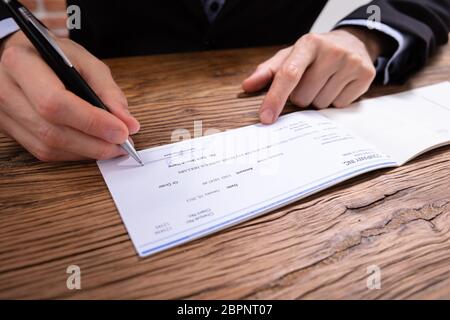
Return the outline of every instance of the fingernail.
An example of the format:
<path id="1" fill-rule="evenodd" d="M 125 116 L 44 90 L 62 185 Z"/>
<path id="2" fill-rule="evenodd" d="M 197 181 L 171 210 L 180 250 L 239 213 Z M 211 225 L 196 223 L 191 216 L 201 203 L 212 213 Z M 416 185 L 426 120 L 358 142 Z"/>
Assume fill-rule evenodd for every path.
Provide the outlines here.
<path id="1" fill-rule="evenodd" d="M 138 120 L 136 118 L 132 117 L 131 117 L 133 122 L 135 123 L 133 124 L 132 125 L 130 129 L 129 127 L 130 134 L 132 135 L 137 133 L 140 129 L 140 124 Z"/>
<path id="2" fill-rule="evenodd" d="M 110 129 L 106 131 L 105 136 L 106 140 L 110 142 L 111 143 L 118 143 L 123 137 L 123 131 L 119 129 Z"/>
<path id="3" fill-rule="evenodd" d="M 260 118 L 261 122 L 265 124 L 271 124 L 273 122 L 274 114 L 270 109 L 266 109 L 261 113 Z"/>

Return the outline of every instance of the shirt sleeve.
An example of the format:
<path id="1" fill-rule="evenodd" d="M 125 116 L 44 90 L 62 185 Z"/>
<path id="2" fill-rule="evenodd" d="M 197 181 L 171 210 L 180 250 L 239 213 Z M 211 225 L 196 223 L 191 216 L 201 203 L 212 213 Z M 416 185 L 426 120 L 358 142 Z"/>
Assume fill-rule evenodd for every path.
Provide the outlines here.
<path id="1" fill-rule="evenodd" d="M 19 28 L 18 26 L 12 18 L 7 18 L 0 21 L 0 41 L 4 38 L 13 33 L 19 30 Z"/>
<path id="2" fill-rule="evenodd" d="M 390 37 L 396 41 L 397 47 L 396 51 L 390 56 L 379 56 L 376 62 L 377 73 L 382 83 L 386 85 L 390 82 L 391 76 L 390 74 L 396 72 L 399 65 L 399 59 L 403 59 L 408 53 L 412 46 L 413 40 L 411 35 L 401 32 L 383 23 L 373 23 L 373 30 L 376 30 Z M 343 20 L 336 25 L 336 27 L 347 26 L 356 26 L 367 27 L 367 20 L 359 19 L 349 19 L 347 20 Z"/>

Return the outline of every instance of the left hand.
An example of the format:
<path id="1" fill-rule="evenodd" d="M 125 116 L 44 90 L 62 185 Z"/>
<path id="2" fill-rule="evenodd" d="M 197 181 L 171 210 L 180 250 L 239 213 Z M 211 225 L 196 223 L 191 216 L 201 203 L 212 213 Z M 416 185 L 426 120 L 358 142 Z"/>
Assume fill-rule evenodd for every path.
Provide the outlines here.
<path id="1" fill-rule="evenodd" d="M 272 58 L 259 65 L 255 72 L 243 82 L 242 86 L 245 92 L 254 92 L 263 89 L 272 81 L 272 83 L 259 111 L 261 123 L 270 124 L 276 121 L 288 99 L 294 104 L 300 107 L 305 107 L 312 105 L 320 109 L 333 105 L 338 108 L 344 107 L 349 105 L 367 91 L 376 76 L 376 71 L 373 63 L 382 51 L 382 43 L 379 34 L 365 29 L 349 27 L 340 29 L 324 34 L 308 34 L 302 37 L 292 46 L 280 51 Z"/>

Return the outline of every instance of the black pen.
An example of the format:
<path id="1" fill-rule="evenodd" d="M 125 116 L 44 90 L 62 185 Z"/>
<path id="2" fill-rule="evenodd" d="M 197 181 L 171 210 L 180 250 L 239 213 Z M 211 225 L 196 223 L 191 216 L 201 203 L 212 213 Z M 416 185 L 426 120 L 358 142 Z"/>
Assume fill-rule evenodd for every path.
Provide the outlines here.
<path id="1" fill-rule="evenodd" d="M 45 61 L 56 74 L 63 83 L 67 89 L 94 106 L 109 111 L 107 107 L 93 90 L 82 77 L 55 41 L 46 27 L 25 7 L 16 0 L 2 0 L 10 12 L 16 23 L 34 46 Z M 125 143 L 120 146 L 141 165 L 145 165 L 129 139 Z"/>

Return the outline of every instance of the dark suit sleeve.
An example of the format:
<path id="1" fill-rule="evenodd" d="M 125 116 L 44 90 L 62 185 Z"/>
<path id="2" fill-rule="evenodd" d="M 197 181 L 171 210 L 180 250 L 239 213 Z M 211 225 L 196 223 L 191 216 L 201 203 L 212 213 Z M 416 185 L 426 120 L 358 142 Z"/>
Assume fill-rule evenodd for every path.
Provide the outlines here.
<path id="1" fill-rule="evenodd" d="M 374 13 L 372 5 L 378 6 L 382 23 L 389 26 L 405 35 L 409 35 L 412 40 L 409 44 L 407 49 L 398 57 L 389 72 L 390 76 L 390 82 L 403 82 L 410 75 L 424 66 L 429 58 L 435 50 L 437 46 L 447 43 L 450 29 L 450 0 L 375 0 L 351 13 L 343 20 L 366 20 Z"/>
<path id="2" fill-rule="evenodd" d="M 8 13 L 7 9 L 3 3 L 4 2 L 0 2 L 0 21 L 4 19 L 5 19 L 10 17 L 9 11 Z"/>

